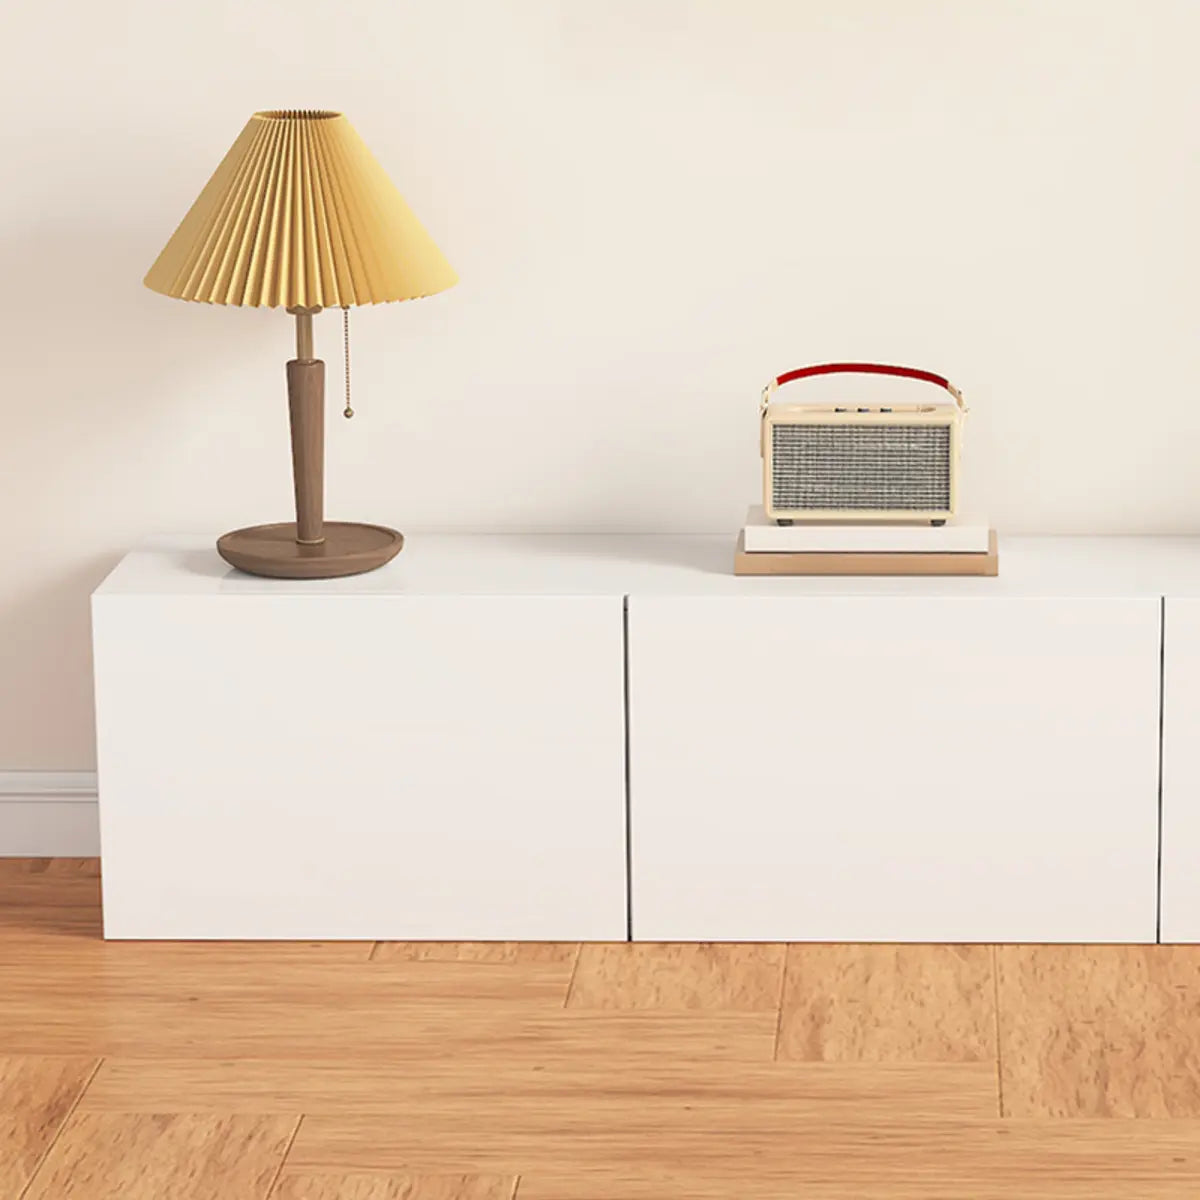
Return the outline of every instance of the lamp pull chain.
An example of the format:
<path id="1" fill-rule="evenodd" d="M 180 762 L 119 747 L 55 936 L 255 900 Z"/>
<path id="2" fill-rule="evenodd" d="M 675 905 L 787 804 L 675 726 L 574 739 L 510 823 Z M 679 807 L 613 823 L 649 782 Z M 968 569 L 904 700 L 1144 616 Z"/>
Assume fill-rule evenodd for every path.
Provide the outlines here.
<path id="1" fill-rule="evenodd" d="M 343 415 L 347 420 L 353 417 L 354 411 L 351 405 L 350 356 L 349 306 L 343 308 L 344 360 L 345 395 L 346 401 Z"/>

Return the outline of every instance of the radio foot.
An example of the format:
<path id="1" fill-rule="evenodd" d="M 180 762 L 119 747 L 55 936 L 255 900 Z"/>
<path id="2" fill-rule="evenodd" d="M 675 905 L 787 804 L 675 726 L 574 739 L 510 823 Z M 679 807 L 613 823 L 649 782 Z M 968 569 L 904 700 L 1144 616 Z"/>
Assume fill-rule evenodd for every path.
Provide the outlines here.
<path id="1" fill-rule="evenodd" d="M 946 519 L 935 519 L 930 521 L 933 527 L 940 527 L 946 524 Z"/>
<path id="2" fill-rule="evenodd" d="M 775 523 L 779 526 L 784 527 L 790 527 L 794 525 L 794 519 L 786 518 L 777 518 Z"/>

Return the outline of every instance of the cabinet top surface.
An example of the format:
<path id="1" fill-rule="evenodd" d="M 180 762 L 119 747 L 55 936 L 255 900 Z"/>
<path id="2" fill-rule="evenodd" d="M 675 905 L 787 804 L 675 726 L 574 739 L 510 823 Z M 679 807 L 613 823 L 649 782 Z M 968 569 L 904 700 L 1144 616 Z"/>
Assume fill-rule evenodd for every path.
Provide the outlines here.
<path id="1" fill-rule="evenodd" d="M 126 555 L 97 589 L 96 596 L 212 595 L 551 596 L 587 595 L 760 596 L 1200 596 L 1200 537 L 1000 537 L 1000 572 L 997 578 L 943 577 L 735 577 L 732 573 L 735 536 L 687 535 L 515 534 L 412 534 L 395 561 L 368 574 L 328 580 L 272 580 L 247 575 L 228 566 L 215 551 L 215 537 L 155 536 Z"/>

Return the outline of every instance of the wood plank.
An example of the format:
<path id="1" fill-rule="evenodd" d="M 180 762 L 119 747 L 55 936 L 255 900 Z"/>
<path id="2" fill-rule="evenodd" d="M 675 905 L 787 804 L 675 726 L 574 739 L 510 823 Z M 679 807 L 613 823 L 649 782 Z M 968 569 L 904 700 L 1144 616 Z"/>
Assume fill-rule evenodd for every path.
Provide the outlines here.
<path id="1" fill-rule="evenodd" d="M 545 942 L 379 942 L 372 961 L 431 961 L 507 965 L 562 964 L 572 968 L 579 952 L 579 943 Z"/>
<path id="2" fill-rule="evenodd" d="M 28 1181 L 95 1070 L 98 1060 L 87 1058 L 20 1057 L 0 1059 L 0 1196 L 17 1196 Z"/>
<path id="3" fill-rule="evenodd" d="M 273 970 L 278 966 L 300 969 L 309 966 L 317 970 L 342 964 L 368 964 L 373 942 L 246 941 L 242 942 L 206 941 L 106 941 L 101 937 L 49 938 L 40 936 L 25 939 L 0 939 L 0 969 L 6 981 L 35 985 L 41 980 L 51 987 L 84 975 L 111 980 L 157 973 L 167 977 L 178 971 L 200 973 L 236 967 L 248 972 Z M 32 908 L 25 911 L 35 913 L 65 911 Z"/>
<path id="4" fill-rule="evenodd" d="M 0 940 L 0 1053 L 90 1053 L 212 1058 L 251 1057 L 363 1058 L 392 1053 L 419 1053 L 416 1031 L 431 1027 L 446 1031 L 452 1018 L 490 1017 L 495 1009 L 526 1008 L 528 1015 L 562 1009 L 565 984 L 561 967 L 486 970 L 463 964 L 400 962 L 385 964 L 357 962 L 346 954 L 366 954 L 362 945 L 343 944 L 326 947 L 217 944 L 87 944 L 59 953 L 28 947 L 7 962 L 5 944 Z"/>
<path id="5" fill-rule="evenodd" d="M 306 1116 L 289 1159 L 291 1166 L 464 1171 L 517 1171 L 521 1176 L 518 1197 L 661 1200 L 662 1196 L 820 1198 L 843 1200 L 876 1197 L 892 1200 L 992 1200 L 1058 1200 L 1102 1197 L 1117 1200 L 1193 1200 L 1200 1191 L 1200 1122 L 1023 1121 L 979 1120 L 914 1116 L 894 1107 L 888 1120 L 869 1113 L 759 1103 L 747 1114 L 731 1097 L 727 1106 L 682 1112 L 664 1127 L 654 1111 L 640 1124 L 635 1113 L 613 1109 L 611 1121 L 582 1111 L 541 1114 L 532 1125 L 494 1120 L 488 1112 L 454 1131 L 447 1122 L 414 1114 L 351 1118 Z"/>
<path id="6" fill-rule="evenodd" d="M 23 943 L 29 946 L 45 946 L 56 942 L 71 941 L 76 943 L 97 942 L 102 939 L 102 915 L 100 907 L 79 904 L 54 906 L 21 903 L 12 905 L 0 905 L 0 943 Z M 12 947 L 0 948 L 0 962 L 12 959 Z"/>
<path id="7" fill-rule="evenodd" d="M 430 1086 L 476 1088 L 475 1078 L 492 1079 L 500 1071 L 519 1078 L 523 1072 L 590 1072 L 600 1063 L 606 1072 L 643 1072 L 682 1062 L 697 1071 L 710 1071 L 723 1064 L 770 1063 L 776 1022 L 771 1014 L 708 1014 L 604 1013 L 556 1010 L 532 1016 L 526 1009 L 489 1006 L 482 1012 L 450 1007 L 414 1015 L 407 1024 L 408 1042 L 390 1041 L 389 1061 L 380 1061 L 377 1045 L 353 1057 L 323 1060 L 307 1054 L 293 1059 L 240 1058 L 235 1061 L 201 1057 L 111 1057 L 106 1059 L 80 1106 L 87 1110 L 212 1112 L 379 1111 L 397 1097 L 406 1098 L 413 1081 L 429 1081 Z"/>
<path id="8" fill-rule="evenodd" d="M 22 905 L 34 905 L 44 907 L 82 906 L 99 909 L 101 895 L 98 860 L 89 859 L 0 858 L 0 908 Z"/>
<path id="9" fill-rule="evenodd" d="M 262 1200 L 275 1177 L 297 1125 L 298 1117 L 218 1116 L 76 1113 L 67 1123 L 35 1177 L 23 1200 L 190 1200 Z"/>
<path id="10" fill-rule="evenodd" d="M 735 547 L 734 574 L 742 576 L 998 576 L 998 544 L 996 532 L 991 530 L 987 553 L 920 551 L 888 552 L 747 552 L 744 545 L 744 531 L 739 533 Z"/>
<path id="11" fill-rule="evenodd" d="M 1006 1116 L 1200 1117 L 1200 946 L 1004 946 L 997 949 L 1002 1100 Z"/>
<path id="12" fill-rule="evenodd" d="M 15 875 L 35 875 L 47 880 L 84 877 L 99 878 L 101 874 L 101 860 L 97 857 L 0 857 L 0 877 Z"/>
<path id="13" fill-rule="evenodd" d="M 956 1062 L 995 1061 L 996 1054 L 994 986 L 990 946 L 916 945 L 805 945 L 789 946 L 777 1051 L 780 1058 L 810 1061 L 877 1061 Z"/>
<path id="14" fill-rule="evenodd" d="M 705 1132 L 660 1143 L 648 1129 L 641 1137 L 603 1142 L 604 1163 L 586 1138 L 578 1162 L 562 1157 L 531 1158 L 518 1187 L 518 1200 L 654 1200 L 685 1196 L 690 1200 L 987 1200 L 1193 1200 L 1200 1191 L 1200 1126 L 1193 1122 L 1018 1122 L 916 1121 L 904 1118 L 888 1123 L 817 1124 L 791 1131 L 781 1128 L 741 1137 L 736 1145 Z"/>
<path id="15" fill-rule="evenodd" d="M 701 1169 L 745 1170 L 745 1146 L 753 1143 L 755 1159 L 789 1161 L 794 1141 L 851 1127 L 875 1128 L 918 1118 L 950 1120 L 962 1112 L 984 1117 L 994 1112 L 994 1075 L 987 1064 L 732 1064 L 715 1067 L 680 1063 L 634 1072 L 613 1072 L 596 1062 L 588 1070 L 499 1074 L 497 1078 L 476 1077 L 453 1088 L 433 1084 L 425 1094 L 415 1086 L 388 1099 L 388 1111 L 309 1112 L 288 1160 L 296 1168 L 509 1172 L 618 1170 L 634 1164 L 664 1162 L 674 1171 L 703 1143 L 696 1165 Z"/>
<path id="16" fill-rule="evenodd" d="M 80 1111 L 306 1112 L 332 1116 L 367 1116 L 390 1112 L 412 1114 L 417 1121 L 446 1118 L 461 1133 L 474 1127 L 477 1112 L 499 1105 L 506 1116 L 487 1120 L 504 1124 L 545 1119 L 672 1122 L 682 1113 L 736 1103 L 744 1108 L 747 1121 L 758 1106 L 792 1105 L 798 1115 L 837 1110 L 884 1119 L 893 1111 L 985 1117 L 995 1115 L 995 1077 L 991 1064 L 883 1064 L 874 1066 L 693 1059 L 671 1054 L 639 1059 L 621 1054 L 613 1039 L 593 1045 L 589 1054 L 572 1061 L 532 1054 L 516 1060 L 442 1057 L 435 1047 L 423 1058 L 406 1057 L 403 1062 L 337 1062 L 240 1060 L 235 1062 L 107 1060 L 80 1105 Z"/>
<path id="17" fill-rule="evenodd" d="M 297 1173 L 284 1171 L 268 1200 L 512 1200 L 518 1182 L 515 1176 L 479 1175 L 426 1175 L 365 1173 L 351 1174 L 325 1174 Z"/>
<path id="18" fill-rule="evenodd" d="M 519 970 L 531 968 L 543 972 L 552 967 L 559 971 L 562 984 L 561 1000 L 565 998 L 580 950 L 579 943 L 545 942 L 379 942 L 371 959 L 376 963 L 417 962 L 437 962 L 470 965 L 488 969 L 498 967 Z"/>
<path id="19" fill-rule="evenodd" d="M 753 1012 L 778 1010 L 786 949 L 778 944 L 693 943 L 683 944 L 643 943 L 583 944 L 568 999 L 570 1007 L 610 1009 L 660 1009 Z"/>

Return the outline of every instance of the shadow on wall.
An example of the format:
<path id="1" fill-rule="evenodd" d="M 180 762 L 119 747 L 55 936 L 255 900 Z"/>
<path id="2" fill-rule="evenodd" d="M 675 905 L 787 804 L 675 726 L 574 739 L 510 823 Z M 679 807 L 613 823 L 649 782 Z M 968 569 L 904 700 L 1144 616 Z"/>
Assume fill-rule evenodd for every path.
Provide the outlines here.
<path id="1" fill-rule="evenodd" d="M 211 445 L 222 425 L 217 414 L 212 435 L 205 428 L 211 414 L 186 401 L 182 391 L 208 387 L 216 406 L 237 403 L 213 382 L 264 350 L 262 325 L 230 310 L 192 304 L 185 320 L 182 305 L 147 291 L 140 281 L 168 231 L 81 226 L 48 214 L 42 222 L 0 242 L 0 328 L 4 329 L 4 423 L 0 446 L 0 504 L 7 515 L 4 568 L 0 575 L 0 764 L 5 768 L 87 769 L 91 764 L 92 722 L 88 596 L 129 544 L 162 525 L 186 526 L 187 499 L 205 482 L 214 491 L 213 467 L 222 452 Z"/>

